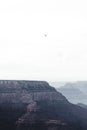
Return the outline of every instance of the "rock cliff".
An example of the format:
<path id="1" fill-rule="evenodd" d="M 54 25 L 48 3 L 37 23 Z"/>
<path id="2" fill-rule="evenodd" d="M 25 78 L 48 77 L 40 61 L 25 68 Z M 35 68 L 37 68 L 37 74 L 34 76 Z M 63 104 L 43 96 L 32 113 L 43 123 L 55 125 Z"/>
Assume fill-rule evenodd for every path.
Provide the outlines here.
<path id="1" fill-rule="evenodd" d="M 87 121 L 86 123 L 87 117 L 87 110 L 80 107 L 72 104 L 68 102 L 68 101 L 62 94 L 58 92 L 46 82 L 44 81 L 26 81 L 6 80 L 1 80 L 0 83 L 0 129 L 3 130 L 48 130 L 87 130 Z"/>
<path id="2" fill-rule="evenodd" d="M 57 93 L 55 89 L 53 87 L 49 86 L 49 84 L 47 82 L 43 81 L 7 81 L 4 80 L 0 81 L 0 103 L 6 103 L 4 102 L 8 103 L 6 102 L 11 103 L 29 103 L 33 101 L 43 100 L 47 99 L 48 100 L 66 100 L 64 96 L 63 98 L 63 95 L 59 93 Z"/>

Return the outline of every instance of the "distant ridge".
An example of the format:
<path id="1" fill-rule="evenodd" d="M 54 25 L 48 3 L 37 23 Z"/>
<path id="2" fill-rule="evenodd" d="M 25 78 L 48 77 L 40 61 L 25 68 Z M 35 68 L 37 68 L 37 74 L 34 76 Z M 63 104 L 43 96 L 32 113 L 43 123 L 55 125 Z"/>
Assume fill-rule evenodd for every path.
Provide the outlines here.
<path id="1" fill-rule="evenodd" d="M 69 83 L 71 82 L 64 84 L 66 85 L 61 86 L 57 88 L 56 89 L 60 92 L 72 103 L 76 104 L 81 102 L 82 103 L 87 104 L 87 95 L 86 91 L 87 87 L 87 82 L 85 81 L 86 82 L 80 81 L 79 82 Z"/>

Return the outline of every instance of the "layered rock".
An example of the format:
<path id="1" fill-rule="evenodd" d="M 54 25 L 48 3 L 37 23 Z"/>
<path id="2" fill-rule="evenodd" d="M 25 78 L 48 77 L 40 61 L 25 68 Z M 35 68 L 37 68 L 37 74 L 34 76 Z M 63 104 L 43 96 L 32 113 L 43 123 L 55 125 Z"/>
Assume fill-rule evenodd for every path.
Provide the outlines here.
<path id="1" fill-rule="evenodd" d="M 47 100 L 50 101 L 56 100 L 61 101 L 67 102 L 66 98 L 61 94 L 56 92 L 56 91 L 53 87 L 49 86 L 49 84 L 47 82 L 43 81 L 25 81 L 7 80 L 1 80 L 0 83 L 0 129 L 5 130 L 8 128 L 10 130 L 15 130 L 16 125 L 15 127 L 16 122 L 19 118 L 20 117 L 25 114 L 25 113 L 30 112 L 33 110 L 34 112 L 37 111 L 37 110 L 39 106 L 37 108 L 36 102 L 41 101 Z"/>
<path id="2" fill-rule="evenodd" d="M 6 81 L 2 80 L 1 82 L 0 80 L 0 103 L 6 103 L 4 102 L 8 103 L 6 102 L 10 103 L 8 102 L 15 103 L 29 103 L 33 101 L 33 100 L 35 101 L 48 99 L 49 100 L 66 100 L 65 97 L 64 97 L 59 93 L 57 93 L 55 89 L 52 87 L 50 87 L 48 83 L 44 81 Z"/>
<path id="3" fill-rule="evenodd" d="M 66 98 L 60 93 L 58 92 L 46 82 L 44 81 L 13 81 L 15 80 L 9 81 L 5 80 L 7 81 L 2 80 L 1 82 L 0 80 L 0 129 L 3 130 L 48 130 L 87 130 L 87 110 L 80 107 L 72 104 L 68 102 Z"/>
<path id="4" fill-rule="evenodd" d="M 27 113 L 25 114 L 20 118 L 18 120 L 16 123 L 17 127 L 17 130 L 26 130 L 24 129 L 29 130 L 41 130 L 39 129 L 44 130 L 73 130 L 72 127 L 67 124 L 67 123 L 60 119 L 53 117 L 52 116 L 50 112 L 50 115 L 49 115 L 50 110 L 49 108 L 49 112 L 48 112 L 46 113 L 46 108 L 44 112 L 41 107 L 42 107 L 41 105 L 36 102 L 33 102 L 29 104 L 27 108 Z M 47 114 L 47 113 L 48 113 L 48 116 Z M 55 115 L 55 112 L 54 113 Z"/>

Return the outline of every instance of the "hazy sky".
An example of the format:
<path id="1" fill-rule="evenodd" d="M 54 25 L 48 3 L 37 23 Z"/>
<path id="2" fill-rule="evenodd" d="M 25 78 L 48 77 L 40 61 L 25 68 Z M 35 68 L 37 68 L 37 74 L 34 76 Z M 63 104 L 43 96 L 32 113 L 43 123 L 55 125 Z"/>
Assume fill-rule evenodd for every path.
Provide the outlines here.
<path id="1" fill-rule="evenodd" d="M 87 0 L 0 0 L 0 79 L 10 79 L 43 80 L 54 81 L 75 80 L 87 80 Z M 46 33 L 47 37 L 44 37 Z"/>

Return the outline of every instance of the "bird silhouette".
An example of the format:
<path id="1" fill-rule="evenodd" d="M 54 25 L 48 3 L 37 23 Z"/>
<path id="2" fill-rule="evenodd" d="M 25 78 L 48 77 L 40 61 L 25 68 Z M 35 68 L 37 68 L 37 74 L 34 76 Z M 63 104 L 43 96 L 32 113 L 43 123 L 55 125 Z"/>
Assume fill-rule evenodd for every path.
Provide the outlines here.
<path id="1" fill-rule="evenodd" d="M 47 37 L 47 34 L 44 34 L 45 37 Z"/>

